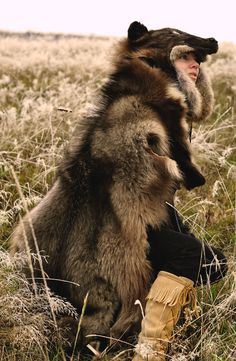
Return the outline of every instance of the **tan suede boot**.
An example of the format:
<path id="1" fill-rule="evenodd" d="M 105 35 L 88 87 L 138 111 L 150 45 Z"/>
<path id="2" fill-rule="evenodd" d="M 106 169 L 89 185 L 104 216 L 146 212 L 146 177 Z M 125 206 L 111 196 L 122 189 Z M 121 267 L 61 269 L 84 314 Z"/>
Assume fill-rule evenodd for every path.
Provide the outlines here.
<path id="1" fill-rule="evenodd" d="M 196 293 L 193 287 L 193 283 L 190 279 L 183 277 L 179 277 L 167 272 L 161 271 L 152 286 L 148 295 L 144 318 L 142 322 L 141 334 L 140 332 L 138 343 L 135 348 L 137 354 L 132 361 L 163 361 L 165 358 L 169 343 L 175 326 L 178 320 L 182 306 L 187 305 L 190 301 L 195 302 L 191 305 L 196 310 Z"/>

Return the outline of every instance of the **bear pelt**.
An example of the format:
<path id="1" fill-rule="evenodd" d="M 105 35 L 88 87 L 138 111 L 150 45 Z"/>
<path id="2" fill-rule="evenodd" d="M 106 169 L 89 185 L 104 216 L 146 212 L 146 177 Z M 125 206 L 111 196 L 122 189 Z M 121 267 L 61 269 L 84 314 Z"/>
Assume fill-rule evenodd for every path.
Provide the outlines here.
<path id="1" fill-rule="evenodd" d="M 101 91 L 101 98 L 95 114 L 81 120 L 58 169 L 53 185 L 41 202 L 26 215 L 15 230 L 11 242 L 11 252 L 25 251 L 27 243 L 32 252 L 36 252 L 35 239 L 41 254 L 47 255 L 47 263 L 42 259 L 45 274 L 48 278 L 48 284 L 55 292 L 67 298 L 80 312 L 87 292 L 88 300 L 82 323 L 81 334 L 82 344 L 88 342 L 85 335 L 94 334 L 118 337 L 140 327 L 141 314 L 138 306 L 133 305 L 138 298 L 144 306 L 146 296 L 154 277 L 152 267 L 148 257 L 149 247 L 147 232 L 148 227 L 158 230 L 162 225 L 170 223 L 166 202 L 173 203 L 174 192 L 183 184 L 189 189 L 204 184 L 204 178 L 193 162 L 188 135 L 187 122 L 192 113 L 195 121 L 209 114 L 203 103 L 205 98 L 212 99 L 211 89 L 205 76 L 197 86 L 198 108 L 196 112 L 187 95 L 186 82 L 179 83 L 180 76 L 175 69 L 173 61 L 182 47 L 186 50 L 196 51 L 202 62 L 207 55 L 217 51 L 217 42 L 213 39 L 204 39 L 173 29 L 150 31 L 142 24 L 135 22 L 129 26 L 127 39 L 122 40 L 118 46 L 113 65 L 114 69 Z M 36 278 L 42 276 L 36 263 L 34 273 Z"/>

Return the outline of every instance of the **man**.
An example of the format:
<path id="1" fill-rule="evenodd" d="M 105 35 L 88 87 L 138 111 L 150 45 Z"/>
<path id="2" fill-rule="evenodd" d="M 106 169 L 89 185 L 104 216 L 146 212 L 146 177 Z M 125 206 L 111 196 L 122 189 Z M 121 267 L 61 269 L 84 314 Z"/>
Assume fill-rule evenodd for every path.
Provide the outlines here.
<path id="1" fill-rule="evenodd" d="M 217 281 L 223 277 L 227 271 L 226 259 L 223 253 L 214 247 L 210 247 L 197 239 L 190 233 L 187 227 L 183 225 L 174 208 L 170 207 L 169 212 L 172 223 L 170 228 L 164 227 L 159 231 L 149 230 L 150 250 L 149 258 L 156 273 L 157 277 L 152 286 L 148 295 L 145 312 L 145 316 L 142 322 L 142 328 L 136 348 L 137 354 L 132 361 L 158 361 L 165 360 L 165 358 L 174 328 L 178 320 L 182 307 L 192 302 L 193 311 L 196 307 L 196 291 L 194 287 L 199 284 L 212 283 Z M 176 70 L 179 86 L 186 90 L 186 83 L 192 83 L 191 86 L 197 82 L 200 71 L 200 61 L 197 53 L 190 51 L 181 54 L 174 60 L 173 64 Z"/>

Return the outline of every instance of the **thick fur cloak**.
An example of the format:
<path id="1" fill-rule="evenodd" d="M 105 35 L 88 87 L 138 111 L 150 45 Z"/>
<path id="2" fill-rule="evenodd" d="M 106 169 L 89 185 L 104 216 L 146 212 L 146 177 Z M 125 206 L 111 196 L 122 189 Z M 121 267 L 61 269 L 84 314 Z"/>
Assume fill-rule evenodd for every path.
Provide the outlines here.
<path id="1" fill-rule="evenodd" d="M 128 36 L 118 47 L 114 63 L 114 69 L 101 93 L 100 107 L 93 116 L 81 120 L 74 136 L 60 165 L 54 184 L 41 202 L 27 214 L 16 229 L 11 243 L 13 252 L 26 250 L 37 251 L 36 242 L 41 254 L 48 256 L 47 263 L 42 260 L 45 274 L 52 289 L 68 299 L 81 311 L 85 295 L 89 292 L 88 301 L 82 325 L 82 343 L 88 342 L 85 336 L 91 334 L 119 337 L 134 326 L 140 326 L 140 313 L 134 303 L 137 298 L 144 304 L 147 293 L 153 280 L 153 271 L 148 258 L 149 246 L 147 231 L 148 226 L 156 229 L 169 222 L 168 210 L 166 204 L 172 202 L 175 191 L 183 184 L 189 189 L 204 183 L 204 178 L 193 162 L 188 135 L 188 119 L 192 116 L 194 120 L 200 120 L 210 112 L 204 103 L 205 93 L 211 99 L 212 94 L 203 72 L 197 84 L 197 91 L 181 74 L 177 74 L 173 62 L 183 41 L 202 55 L 217 51 L 217 43 L 211 39 L 202 39 L 171 29 L 149 31 L 142 25 L 135 22 L 129 27 Z M 35 264 L 34 276 L 41 277 L 40 264 Z M 58 283 L 52 279 L 63 280 Z"/>

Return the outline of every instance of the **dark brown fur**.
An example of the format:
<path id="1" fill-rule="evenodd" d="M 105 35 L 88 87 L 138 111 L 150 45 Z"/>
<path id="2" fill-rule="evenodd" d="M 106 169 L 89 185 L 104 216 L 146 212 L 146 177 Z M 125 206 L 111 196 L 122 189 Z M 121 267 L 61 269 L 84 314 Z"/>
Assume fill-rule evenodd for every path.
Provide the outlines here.
<path id="1" fill-rule="evenodd" d="M 80 311 L 82 307 L 85 295 L 89 292 L 88 302 L 82 325 L 82 336 L 89 334 L 112 335 L 118 337 L 131 328 L 133 324 L 141 322 L 139 308 L 133 304 L 139 298 L 143 304 L 153 278 L 152 268 L 147 256 L 149 247 L 147 236 L 147 227 L 159 228 L 163 224 L 168 222 L 167 202 L 172 202 L 175 190 L 183 183 L 190 188 L 202 183 L 202 176 L 192 162 L 186 122 L 186 116 L 189 110 L 183 94 L 178 88 L 175 71 L 169 62 L 167 53 L 171 29 L 165 30 L 166 40 L 154 32 L 142 33 L 137 37 L 136 33 L 138 28 L 137 24 L 129 28 L 129 38 L 121 42 L 114 66 L 115 68 L 103 90 L 100 109 L 93 117 L 82 120 L 61 164 L 53 186 L 42 201 L 26 216 L 15 232 L 12 242 L 12 252 L 25 250 L 24 233 L 31 250 L 36 252 L 31 222 L 40 251 L 48 257 L 48 262 L 44 262 L 44 271 L 49 277 L 69 281 L 74 283 L 49 282 L 52 289 L 69 299 Z M 35 270 L 35 275 L 41 277 L 40 272 Z M 160 43 L 160 60 L 158 51 Z"/>

